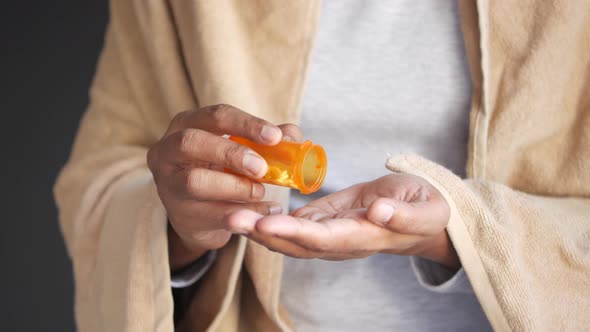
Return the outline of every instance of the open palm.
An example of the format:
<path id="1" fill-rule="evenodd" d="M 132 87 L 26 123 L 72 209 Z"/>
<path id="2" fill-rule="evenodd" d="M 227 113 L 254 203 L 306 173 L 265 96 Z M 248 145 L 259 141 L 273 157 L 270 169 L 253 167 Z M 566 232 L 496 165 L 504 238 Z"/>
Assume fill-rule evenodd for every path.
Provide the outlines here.
<path id="1" fill-rule="evenodd" d="M 408 255 L 417 255 L 446 263 L 446 259 L 438 258 L 440 251 L 448 251 L 449 244 L 445 229 L 449 219 L 449 206 L 438 190 L 422 178 L 406 174 L 391 174 L 367 183 L 361 183 L 314 201 L 288 215 L 262 216 L 247 210 L 237 211 L 229 220 L 230 229 L 244 235 L 274 251 L 297 258 L 319 258 L 333 260 L 361 258 L 379 252 Z"/>

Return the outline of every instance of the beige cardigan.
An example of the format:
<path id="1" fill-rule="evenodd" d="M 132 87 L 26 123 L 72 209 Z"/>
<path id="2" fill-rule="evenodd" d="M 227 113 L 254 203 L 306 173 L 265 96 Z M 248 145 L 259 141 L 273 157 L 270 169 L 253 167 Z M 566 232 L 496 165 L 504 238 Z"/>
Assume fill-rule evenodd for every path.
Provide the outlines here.
<path id="1" fill-rule="evenodd" d="M 217 0 L 213 1 L 167 0 L 120 0 L 111 2 L 111 20 L 92 89 L 90 106 L 85 114 L 70 159 L 60 175 L 55 188 L 63 234 L 73 262 L 76 285 L 76 320 L 80 331 L 173 331 L 171 292 L 166 237 L 166 215 L 145 162 L 147 148 L 159 139 L 175 112 L 218 103 L 229 103 L 276 123 L 298 121 L 300 99 L 320 8 L 319 0 Z M 477 0 L 460 0 L 460 9 L 473 86 L 467 181 L 459 179 L 443 168 L 416 156 L 397 156 L 387 162 L 389 169 L 421 175 L 441 190 L 453 209 L 448 231 L 478 298 L 494 329 L 501 331 L 578 331 L 590 328 L 590 0 Z M 194 298 L 180 329 L 187 331 L 258 331 L 291 330 L 288 315 L 278 302 L 282 257 L 240 237 L 234 237 L 222 251 Z M 273 186 L 267 198 L 287 202 L 287 191 Z"/>

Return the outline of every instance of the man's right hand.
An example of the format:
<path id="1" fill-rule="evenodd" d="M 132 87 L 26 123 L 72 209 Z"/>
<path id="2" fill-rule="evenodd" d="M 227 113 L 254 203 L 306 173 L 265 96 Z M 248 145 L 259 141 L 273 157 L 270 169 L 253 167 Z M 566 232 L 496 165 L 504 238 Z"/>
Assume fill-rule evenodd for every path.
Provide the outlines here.
<path id="1" fill-rule="evenodd" d="M 229 105 L 215 105 L 192 111 L 183 112 L 174 117 L 163 137 L 149 151 L 147 156 L 149 168 L 153 174 L 159 195 L 167 211 L 169 220 L 171 226 L 168 233 L 171 270 L 177 269 L 195 260 L 208 250 L 221 248 L 226 244 L 232 234 L 226 230 L 227 217 L 236 210 L 249 209 L 265 215 L 282 213 L 279 203 L 262 201 L 265 192 L 264 185 L 247 178 L 223 172 L 223 168 L 229 168 L 239 173 L 255 179 L 263 177 L 267 171 L 267 165 L 264 159 L 250 149 L 225 138 L 221 135 L 240 136 L 261 144 L 274 145 L 281 141 L 283 134 L 299 141 L 301 133 L 297 126 L 290 124 L 276 126 Z"/>

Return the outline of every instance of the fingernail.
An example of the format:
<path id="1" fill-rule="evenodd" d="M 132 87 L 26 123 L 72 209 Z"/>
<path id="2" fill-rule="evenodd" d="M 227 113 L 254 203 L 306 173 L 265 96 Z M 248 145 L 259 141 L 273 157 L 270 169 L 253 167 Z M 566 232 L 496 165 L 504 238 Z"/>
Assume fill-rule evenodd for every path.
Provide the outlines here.
<path id="1" fill-rule="evenodd" d="M 377 209 L 375 212 L 375 222 L 383 225 L 389 223 L 393 215 L 395 209 L 391 206 L 386 204 L 380 204 L 382 205 L 378 205 Z"/>
<path id="2" fill-rule="evenodd" d="M 266 125 L 262 128 L 261 132 L 261 136 L 265 141 L 270 142 L 275 141 L 276 137 L 281 135 L 281 132 L 279 128 L 272 126 Z"/>
<path id="3" fill-rule="evenodd" d="M 269 214 L 272 215 L 277 215 L 282 213 L 282 207 L 278 205 L 274 206 L 270 206 L 269 209 Z"/>
<path id="4" fill-rule="evenodd" d="M 252 189 L 252 197 L 256 199 L 260 199 L 264 196 L 265 190 L 264 186 L 262 184 L 256 183 L 254 183 Z"/>
<path id="5" fill-rule="evenodd" d="M 266 166 L 266 161 L 260 157 L 250 152 L 249 152 L 244 155 L 243 160 L 243 165 L 246 170 L 252 175 L 257 177 L 261 175 L 265 170 Z"/>
<path id="6" fill-rule="evenodd" d="M 294 138 L 284 135 L 286 136 L 283 136 L 282 140 L 284 141 L 293 142 L 295 141 Z"/>

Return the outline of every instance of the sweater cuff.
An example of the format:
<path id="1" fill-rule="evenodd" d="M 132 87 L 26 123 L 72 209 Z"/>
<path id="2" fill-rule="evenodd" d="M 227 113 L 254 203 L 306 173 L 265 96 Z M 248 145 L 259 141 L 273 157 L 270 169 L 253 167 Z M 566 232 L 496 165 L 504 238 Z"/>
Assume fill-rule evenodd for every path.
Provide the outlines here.
<path id="1" fill-rule="evenodd" d="M 191 264 L 185 268 L 171 275 L 171 288 L 185 288 L 195 284 L 198 280 L 202 278 L 204 274 L 208 271 L 214 262 L 217 254 L 217 252 L 213 250 L 208 252 Z"/>
<path id="2" fill-rule="evenodd" d="M 469 280 L 463 268 L 459 269 L 458 271 L 454 271 L 442 265 L 423 258 L 412 256 L 410 259 L 412 269 L 419 283 L 428 290 L 439 293 L 473 293 Z"/>

